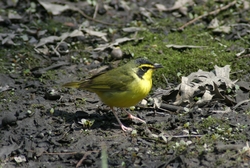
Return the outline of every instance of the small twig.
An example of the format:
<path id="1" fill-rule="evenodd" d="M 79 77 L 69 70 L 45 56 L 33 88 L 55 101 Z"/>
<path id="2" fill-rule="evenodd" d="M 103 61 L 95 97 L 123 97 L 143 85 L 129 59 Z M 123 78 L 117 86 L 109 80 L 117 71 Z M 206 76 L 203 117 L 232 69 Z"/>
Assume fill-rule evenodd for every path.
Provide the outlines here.
<path id="1" fill-rule="evenodd" d="M 216 15 L 220 12 L 229 8 L 235 5 L 237 1 L 236 0 L 232 2 L 227 5 L 217 9 L 213 11 L 203 15 L 199 16 L 196 18 L 195 18 L 192 20 L 186 23 L 182 26 L 177 29 L 177 30 L 182 31 L 184 28 L 197 21 L 210 15 Z"/>
<path id="2" fill-rule="evenodd" d="M 58 57 L 61 57 L 61 55 L 57 50 L 59 46 L 61 43 L 61 41 L 56 47 L 52 46 L 52 49 Z"/>
<path id="3" fill-rule="evenodd" d="M 76 168 L 78 168 L 86 158 L 86 157 L 92 153 L 93 152 L 100 152 L 98 151 L 88 151 L 84 153 L 84 155 L 81 160 L 77 163 Z"/>
<path id="4" fill-rule="evenodd" d="M 64 153 L 59 153 L 60 152 L 56 153 L 44 153 L 42 154 L 51 155 L 62 155 L 63 154 L 63 155 L 67 154 L 71 155 L 78 154 L 79 153 L 84 154 L 81 160 L 77 163 L 76 168 L 78 168 L 87 157 L 89 155 L 94 152 L 99 152 L 99 150 L 94 150 L 94 151 L 80 152 L 70 152 L 66 153 L 68 152 Z"/>
<path id="5" fill-rule="evenodd" d="M 112 26 L 122 26 L 118 24 L 113 24 L 105 22 L 95 19 L 95 18 L 97 14 L 98 9 L 98 5 L 97 3 L 95 10 L 93 17 L 93 18 L 84 13 L 83 11 L 73 6 L 71 6 L 72 10 L 76 11 L 78 12 L 86 18 L 86 19 L 99 23 Z M 63 41 L 67 38 L 65 38 L 61 40 L 55 48 L 56 51 L 57 49 L 62 42 L 65 42 Z"/>
<path id="6" fill-rule="evenodd" d="M 245 103 L 250 102 L 250 99 L 246 99 L 248 100 L 244 100 L 236 104 L 232 109 L 234 110 L 240 106 L 241 105 Z"/>
<path id="7" fill-rule="evenodd" d="M 152 135 L 153 133 L 149 130 L 151 129 L 152 131 L 152 129 L 156 131 L 161 132 L 159 135 L 155 135 L 155 133 L 153 137 L 158 137 L 156 138 L 164 136 L 166 138 L 181 138 L 196 137 L 201 137 L 205 135 L 197 135 L 199 134 L 195 135 L 196 134 L 189 135 L 191 134 L 183 135 L 167 135 L 167 133 L 165 133 L 158 129 L 153 127 L 150 127 L 150 129 L 148 128 L 146 128 L 147 132 Z"/>
<path id="8" fill-rule="evenodd" d="M 238 38 L 249 45 L 249 42 L 247 41 L 243 38 L 241 36 L 239 32 L 237 32 L 237 36 L 240 37 Z"/>
<path id="9" fill-rule="evenodd" d="M 175 136 L 164 136 L 167 138 L 171 137 L 172 138 L 183 138 L 196 137 L 201 137 L 205 135 L 177 135 Z"/>
<path id="10" fill-rule="evenodd" d="M 118 24 L 113 24 L 101 21 L 93 18 L 84 13 L 83 11 L 75 7 L 72 7 L 72 9 L 78 12 L 83 16 L 89 20 L 99 23 L 112 26 L 121 26 Z"/>
<path id="11" fill-rule="evenodd" d="M 42 154 L 49 155 L 72 155 L 80 153 L 81 152 L 69 152 L 63 153 L 57 152 L 55 153 L 44 153 Z"/>
<path id="12" fill-rule="evenodd" d="M 177 111 L 181 112 L 185 112 L 185 109 L 184 108 L 180 106 L 170 105 L 171 104 L 162 103 L 160 108 L 163 109 L 170 111 L 177 112 Z"/>
<path id="13" fill-rule="evenodd" d="M 224 110 L 212 110 L 213 113 L 217 113 L 218 114 L 219 113 L 223 113 L 221 114 L 232 112 L 231 108 L 229 107 L 228 107 Z"/>
<path id="14" fill-rule="evenodd" d="M 162 76 L 165 81 L 167 85 L 168 87 L 169 85 L 168 80 L 163 73 Z"/>
<path id="15" fill-rule="evenodd" d="M 98 8 L 99 7 L 98 4 L 96 4 L 95 9 L 94 16 L 93 14 L 93 19 L 95 19 L 97 14 Z"/>
<path id="16" fill-rule="evenodd" d="M 231 24 L 230 26 L 236 27 L 239 26 L 243 26 L 250 27 L 250 24 L 242 23 L 238 23 L 236 24 Z"/>

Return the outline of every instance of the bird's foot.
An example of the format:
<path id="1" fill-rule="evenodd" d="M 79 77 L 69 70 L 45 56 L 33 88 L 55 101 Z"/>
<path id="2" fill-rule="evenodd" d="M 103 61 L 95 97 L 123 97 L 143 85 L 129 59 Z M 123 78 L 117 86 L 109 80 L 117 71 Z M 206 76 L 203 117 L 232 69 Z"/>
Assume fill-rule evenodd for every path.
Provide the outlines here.
<path id="1" fill-rule="evenodd" d="M 133 120 L 133 119 L 136 120 L 137 120 L 145 124 L 147 123 L 143 120 L 135 116 L 134 116 L 128 112 L 127 113 L 129 118 Z"/>
<path id="2" fill-rule="evenodd" d="M 127 127 L 122 124 L 123 125 L 120 125 L 123 131 L 128 132 L 126 131 L 130 132 L 134 130 L 133 129 L 129 127 Z"/>
<path id="3" fill-rule="evenodd" d="M 132 131 L 133 129 L 129 127 L 124 126 L 118 117 L 115 110 L 111 107 L 111 109 L 119 124 L 122 130 L 126 132 L 128 131 Z"/>

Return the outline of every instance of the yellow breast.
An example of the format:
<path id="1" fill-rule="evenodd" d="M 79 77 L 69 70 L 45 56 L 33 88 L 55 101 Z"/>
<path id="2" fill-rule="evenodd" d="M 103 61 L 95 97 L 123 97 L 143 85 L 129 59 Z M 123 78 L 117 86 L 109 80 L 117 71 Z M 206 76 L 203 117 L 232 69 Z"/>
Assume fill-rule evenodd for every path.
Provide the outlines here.
<path id="1" fill-rule="evenodd" d="M 137 103 L 147 96 L 150 91 L 152 87 L 152 80 L 151 75 L 152 77 L 152 71 L 147 78 L 146 74 L 143 79 L 139 78 L 137 77 L 139 76 L 133 76 L 136 78 L 129 84 L 128 85 L 128 90 L 123 91 L 119 91 L 113 92 L 115 91 L 109 92 L 96 92 L 102 101 L 109 106 L 114 107 L 128 107 L 136 105 Z"/>

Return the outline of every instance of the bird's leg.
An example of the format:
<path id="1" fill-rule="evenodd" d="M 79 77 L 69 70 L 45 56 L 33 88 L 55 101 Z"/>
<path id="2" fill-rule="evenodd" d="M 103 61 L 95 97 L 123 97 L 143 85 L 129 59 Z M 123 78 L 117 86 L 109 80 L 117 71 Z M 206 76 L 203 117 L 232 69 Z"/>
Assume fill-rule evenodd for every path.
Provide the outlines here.
<path id="1" fill-rule="evenodd" d="M 136 120 L 137 120 L 145 124 L 147 123 L 143 120 L 135 116 L 134 116 L 128 112 L 126 112 L 128 111 L 123 109 L 123 111 L 124 111 L 128 114 L 128 118 L 132 119 L 133 121 L 133 119 Z"/>
<path id="2" fill-rule="evenodd" d="M 126 132 L 127 131 L 132 131 L 133 129 L 129 127 L 124 126 L 118 117 L 116 112 L 113 108 L 112 106 L 111 109 L 119 124 L 122 129 L 122 130 Z"/>

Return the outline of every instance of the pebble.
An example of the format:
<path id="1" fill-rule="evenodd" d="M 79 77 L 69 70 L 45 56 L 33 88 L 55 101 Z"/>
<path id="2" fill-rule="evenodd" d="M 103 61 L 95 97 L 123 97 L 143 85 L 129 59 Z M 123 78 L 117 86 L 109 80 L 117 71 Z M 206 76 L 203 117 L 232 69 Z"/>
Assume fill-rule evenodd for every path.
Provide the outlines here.
<path id="1" fill-rule="evenodd" d="M 17 118 L 13 113 L 9 113 L 5 115 L 2 119 L 2 126 L 8 126 L 6 125 L 12 126 L 16 124 Z"/>

